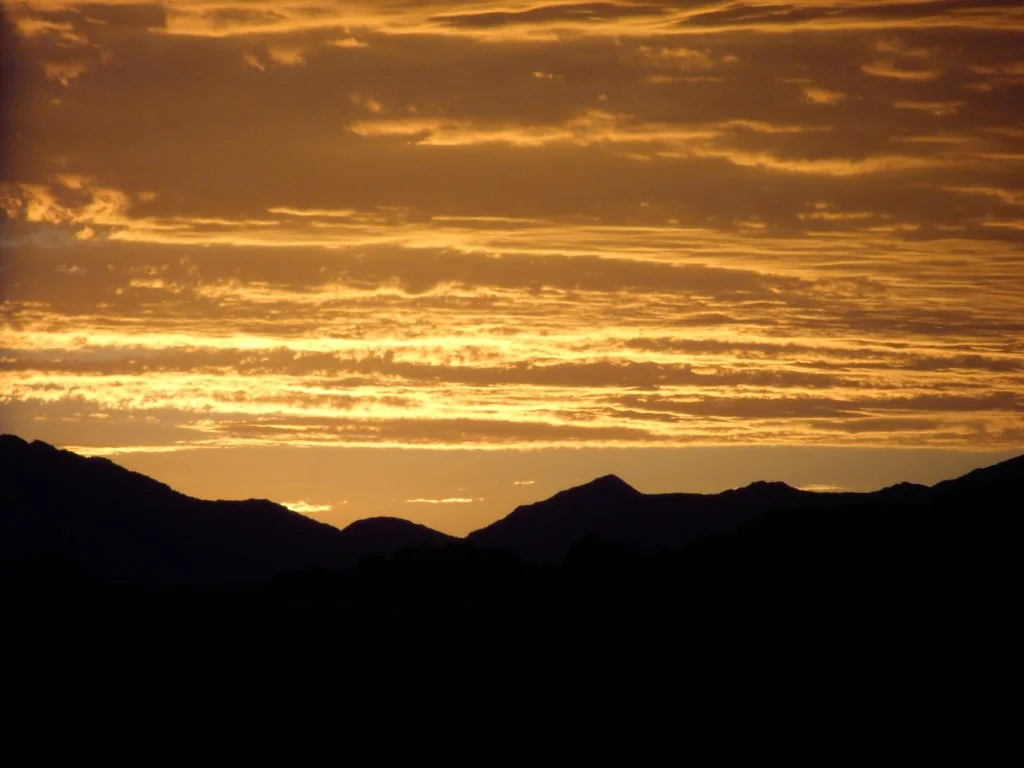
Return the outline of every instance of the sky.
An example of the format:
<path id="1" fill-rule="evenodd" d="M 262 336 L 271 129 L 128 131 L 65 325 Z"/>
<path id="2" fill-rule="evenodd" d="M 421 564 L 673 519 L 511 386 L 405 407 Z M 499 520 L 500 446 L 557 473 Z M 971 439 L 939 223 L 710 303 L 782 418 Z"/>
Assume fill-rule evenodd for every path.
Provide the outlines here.
<path id="1" fill-rule="evenodd" d="M 764 478 L 812 488 L 869 490 L 902 480 L 931 483 L 1024 452 L 1024 5 L 1014 0 L 627 1 L 191 0 L 159 4 L 0 1 L 3 10 L 0 190 L 0 430 L 114 460 L 200 497 L 268 497 L 337 526 L 375 514 L 397 515 L 459 535 L 567 486 L 613 471 L 643 491 L 716 491 Z"/>

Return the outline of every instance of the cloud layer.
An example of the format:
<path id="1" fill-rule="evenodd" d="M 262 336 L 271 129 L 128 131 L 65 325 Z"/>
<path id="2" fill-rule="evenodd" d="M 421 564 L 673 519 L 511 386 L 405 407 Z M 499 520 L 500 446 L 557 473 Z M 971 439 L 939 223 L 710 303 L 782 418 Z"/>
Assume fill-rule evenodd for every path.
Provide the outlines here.
<path id="1" fill-rule="evenodd" d="M 1024 58 L 1024 11 L 1012 2 L 518 2 L 195 2 L 168 4 L 5 2 L 3 237 L 0 396 L 5 429 L 32 428 L 61 443 L 118 451 L 265 445 L 428 446 L 454 448 L 804 444 L 1008 449 L 1024 445 Z"/>

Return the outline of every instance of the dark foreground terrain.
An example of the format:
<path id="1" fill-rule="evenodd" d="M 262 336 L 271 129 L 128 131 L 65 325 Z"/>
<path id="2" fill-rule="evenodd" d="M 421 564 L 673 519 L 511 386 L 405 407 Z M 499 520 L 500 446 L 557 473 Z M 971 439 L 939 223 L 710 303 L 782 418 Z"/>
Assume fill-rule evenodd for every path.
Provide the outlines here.
<path id="1" fill-rule="evenodd" d="M 464 765 L 576 763 L 649 764 L 784 752 L 834 764 L 862 752 L 872 759 L 919 759 L 926 754 L 983 751 L 976 735 L 977 691 L 986 663 L 995 541 L 1006 536 L 1024 469 L 1024 460 L 1016 459 L 919 492 L 895 493 L 867 504 L 777 508 L 677 551 L 645 548 L 592 535 L 577 541 L 559 564 L 458 541 L 423 541 L 392 555 L 363 554 L 353 568 L 304 568 L 262 580 L 179 583 L 116 579 L 55 549 L 21 550 L 3 561 L 4 650 L 0 765 Z"/>

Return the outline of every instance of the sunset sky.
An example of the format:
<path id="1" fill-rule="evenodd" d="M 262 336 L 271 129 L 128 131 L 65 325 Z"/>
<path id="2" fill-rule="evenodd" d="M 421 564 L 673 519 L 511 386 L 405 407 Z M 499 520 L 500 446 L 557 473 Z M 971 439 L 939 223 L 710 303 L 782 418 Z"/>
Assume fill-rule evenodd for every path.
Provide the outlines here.
<path id="1" fill-rule="evenodd" d="M 111 458 L 197 496 L 265 496 L 337 525 L 374 514 L 398 515 L 460 534 L 561 488 L 613 471 L 644 491 L 714 491 L 760 479 L 866 491 L 900 480 L 932 482 L 1024 452 L 1024 5 L 1017 0 L 824 0 L 798 3 L 677 0 L 446 2 L 426 0 L 199 0 L 154 4 L 2 1 L 2 166 L 0 170 L 0 430 Z"/>

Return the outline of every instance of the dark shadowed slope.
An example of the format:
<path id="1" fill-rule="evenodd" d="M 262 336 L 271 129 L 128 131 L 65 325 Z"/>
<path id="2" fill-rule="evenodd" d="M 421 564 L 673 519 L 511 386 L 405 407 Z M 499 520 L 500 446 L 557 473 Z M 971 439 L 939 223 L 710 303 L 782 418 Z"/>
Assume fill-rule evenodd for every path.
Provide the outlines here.
<path id="1" fill-rule="evenodd" d="M 929 492 L 927 487 L 907 483 L 870 493 L 822 493 L 799 490 L 781 482 L 756 482 L 744 487 L 712 495 L 682 493 L 649 495 L 639 492 L 617 477 L 606 476 L 584 485 L 561 492 L 546 500 L 519 507 L 505 518 L 470 534 L 467 540 L 481 547 L 510 550 L 528 559 L 553 562 L 562 559 L 573 544 L 587 536 L 597 536 L 606 541 L 626 544 L 648 552 L 664 549 L 682 549 L 701 539 L 730 532 L 777 509 L 832 508 L 898 503 L 925 503 Z"/>
<path id="2" fill-rule="evenodd" d="M 932 487 L 931 493 L 938 500 L 954 500 L 967 501 L 972 499 L 979 504 L 990 502 L 1004 502 L 1018 499 L 1024 482 L 1024 454 L 992 466 L 976 469 L 961 477 L 941 482 Z"/>
<path id="3" fill-rule="evenodd" d="M 422 546 L 442 547 L 456 541 L 456 538 L 422 525 L 399 518 L 389 517 L 374 517 L 353 522 L 341 531 L 349 547 L 360 553 L 379 553 L 391 555 L 403 549 Z"/>
<path id="4" fill-rule="evenodd" d="M 263 579 L 295 569 L 340 567 L 354 563 L 362 553 L 373 552 L 391 553 L 406 546 L 444 543 L 445 535 L 401 520 L 371 520 L 344 532 L 266 500 L 206 501 L 188 497 L 159 482 L 100 458 L 85 458 L 38 441 L 30 444 L 12 435 L 0 435 L 0 560 L 50 559 L 71 562 L 100 577 L 128 581 L 191 582 Z"/>

